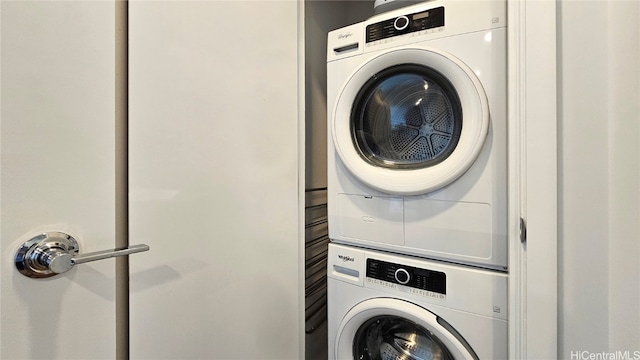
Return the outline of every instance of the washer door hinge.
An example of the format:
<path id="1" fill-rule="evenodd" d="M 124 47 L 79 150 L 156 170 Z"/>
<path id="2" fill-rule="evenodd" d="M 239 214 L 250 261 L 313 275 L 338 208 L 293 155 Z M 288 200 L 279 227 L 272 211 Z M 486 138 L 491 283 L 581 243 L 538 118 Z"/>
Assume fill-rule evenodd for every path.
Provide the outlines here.
<path id="1" fill-rule="evenodd" d="M 519 226 L 520 238 L 521 243 L 526 243 L 527 237 L 526 221 L 522 218 L 520 218 Z"/>

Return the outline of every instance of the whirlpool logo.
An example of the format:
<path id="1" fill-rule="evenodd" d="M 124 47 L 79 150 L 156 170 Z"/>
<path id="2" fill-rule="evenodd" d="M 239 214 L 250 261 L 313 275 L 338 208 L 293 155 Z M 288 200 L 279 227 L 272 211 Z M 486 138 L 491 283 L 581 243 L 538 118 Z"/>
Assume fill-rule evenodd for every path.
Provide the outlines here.
<path id="1" fill-rule="evenodd" d="M 353 262 L 355 261 L 354 257 L 351 257 L 346 255 L 342 255 L 338 254 L 338 258 L 342 260 L 344 262 Z"/>

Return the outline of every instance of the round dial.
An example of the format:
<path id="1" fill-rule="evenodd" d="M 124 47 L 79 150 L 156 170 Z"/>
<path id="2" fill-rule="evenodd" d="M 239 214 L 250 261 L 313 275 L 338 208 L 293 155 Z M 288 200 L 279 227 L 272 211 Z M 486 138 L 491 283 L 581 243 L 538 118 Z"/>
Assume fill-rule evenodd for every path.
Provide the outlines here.
<path id="1" fill-rule="evenodd" d="M 394 28 L 397 30 L 402 30 L 406 29 L 409 24 L 409 19 L 405 16 L 401 16 L 397 18 L 396 18 L 394 22 Z"/>
<path id="2" fill-rule="evenodd" d="M 401 284 L 405 285 L 406 284 L 410 281 L 410 275 L 408 271 L 402 268 L 398 268 L 395 272 L 394 276 L 396 281 Z"/>

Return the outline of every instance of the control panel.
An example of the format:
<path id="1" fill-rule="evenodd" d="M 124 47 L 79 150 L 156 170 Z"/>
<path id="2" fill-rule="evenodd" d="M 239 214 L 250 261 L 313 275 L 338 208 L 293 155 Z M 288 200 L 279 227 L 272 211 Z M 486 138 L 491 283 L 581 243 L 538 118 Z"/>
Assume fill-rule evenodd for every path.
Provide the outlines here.
<path id="1" fill-rule="evenodd" d="M 419 268 L 368 258 L 366 266 L 366 276 L 370 278 L 407 286 L 413 288 L 441 294 L 446 294 L 446 274 L 442 272 Z"/>
<path id="2" fill-rule="evenodd" d="M 372 42 L 396 36 L 430 29 L 445 26 L 445 20 L 444 15 L 445 7 L 439 7 L 411 14 L 399 16 L 395 18 L 368 25 L 366 28 L 366 43 Z"/>

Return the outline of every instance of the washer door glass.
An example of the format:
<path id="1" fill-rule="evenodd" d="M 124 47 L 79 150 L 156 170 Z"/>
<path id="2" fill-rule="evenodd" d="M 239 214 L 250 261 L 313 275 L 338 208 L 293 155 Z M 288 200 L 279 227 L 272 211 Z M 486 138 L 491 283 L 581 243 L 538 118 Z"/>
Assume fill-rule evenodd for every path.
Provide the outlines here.
<path id="1" fill-rule="evenodd" d="M 396 316 L 384 315 L 375 317 L 364 323 L 357 331 L 354 340 L 353 359 L 362 360 L 381 360 L 412 359 L 455 360 L 444 344 L 433 333 L 421 326 L 409 320 Z"/>
<path id="2" fill-rule="evenodd" d="M 425 66 L 413 64 L 402 64 L 383 70 L 366 83 L 356 97 L 351 116 L 352 138 L 360 156 L 372 165 L 395 169 L 416 169 L 430 167 L 443 161 L 456 149 L 462 128 L 462 111 L 457 92 L 451 83 L 437 71 Z"/>

